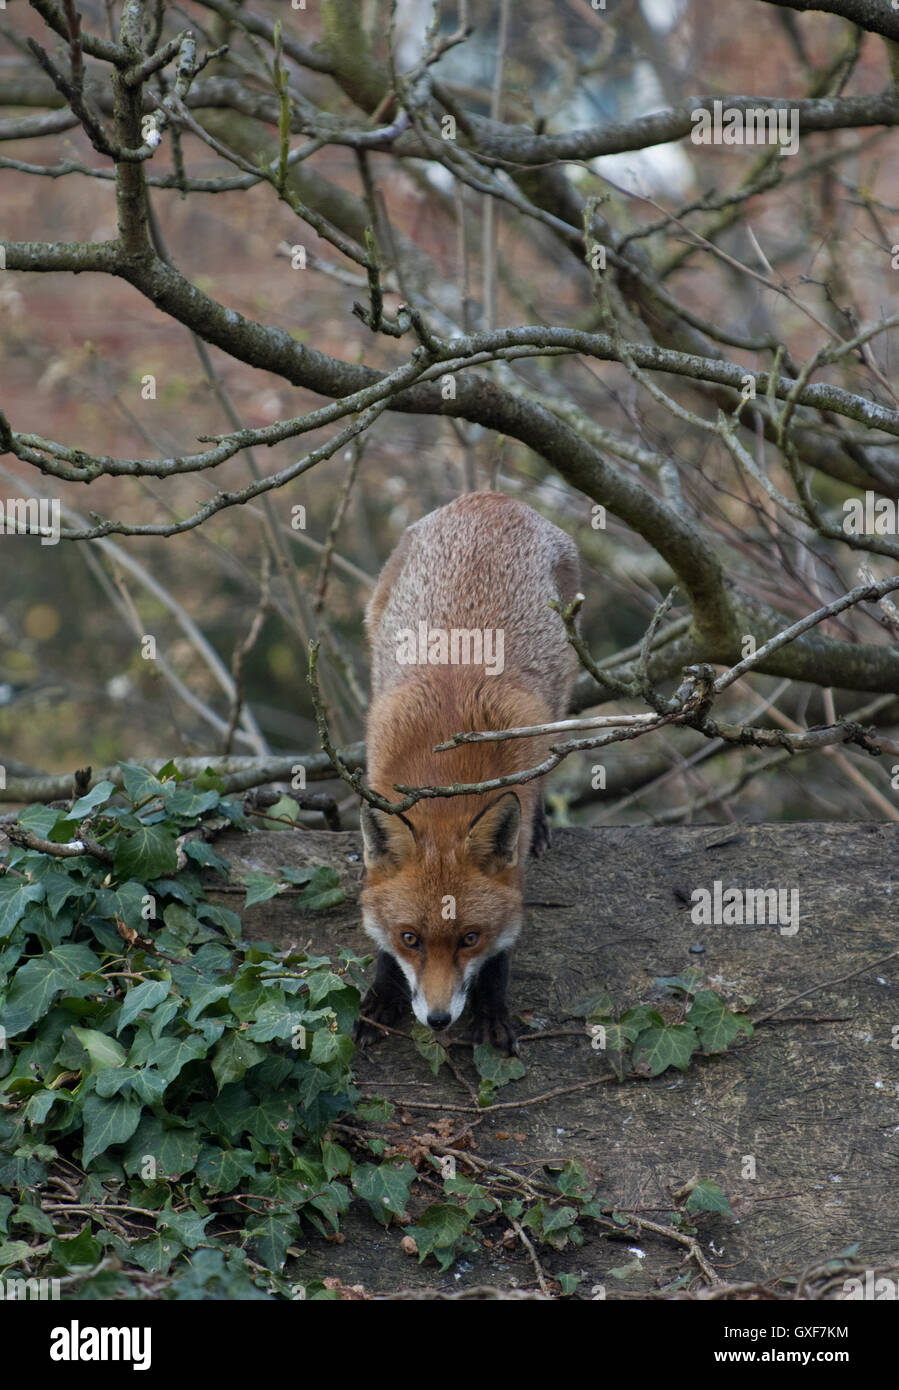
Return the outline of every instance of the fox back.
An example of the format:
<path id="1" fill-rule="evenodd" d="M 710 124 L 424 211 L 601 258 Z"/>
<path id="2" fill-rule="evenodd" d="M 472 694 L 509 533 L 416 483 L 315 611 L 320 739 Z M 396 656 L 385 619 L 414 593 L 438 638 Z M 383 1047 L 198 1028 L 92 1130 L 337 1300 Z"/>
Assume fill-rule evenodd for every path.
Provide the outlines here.
<path id="1" fill-rule="evenodd" d="M 504 729 L 545 723 L 566 715 L 577 665 L 560 616 L 549 607 L 553 598 L 568 603 L 579 589 L 579 558 L 570 537 L 523 503 L 497 493 L 468 494 L 409 526 L 384 568 L 366 614 L 372 673 L 372 696 L 367 726 L 368 781 L 375 792 L 396 801 L 395 784 L 440 786 L 479 783 L 529 769 L 545 758 L 550 739 L 544 736 L 463 745 L 439 754 L 432 749 L 459 731 Z M 363 1003 L 363 1015 L 384 1023 L 410 1001 L 416 1017 L 438 1030 L 457 1019 L 471 990 L 477 1036 L 508 1048 L 515 1043 L 505 1004 L 509 949 L 521 928 L 524 861 L 533 846 L 539 853 L 546 839 L 539 779 L 489 793 L 420 800 L 403 816 L 382 813 L 362 803 L 366 880 L 362 898 L 365 929 L 381 948 L 375 985 Z"/>

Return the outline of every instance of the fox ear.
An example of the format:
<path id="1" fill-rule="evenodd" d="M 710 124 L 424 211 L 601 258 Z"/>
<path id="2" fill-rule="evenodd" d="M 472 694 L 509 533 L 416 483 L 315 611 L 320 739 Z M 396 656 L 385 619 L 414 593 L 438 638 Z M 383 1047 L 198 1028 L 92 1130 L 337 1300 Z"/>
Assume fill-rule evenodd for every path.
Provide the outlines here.
<path id="1" fill-rule="evenodd" d="M 485 870 L 496 872 L 518 863 L 518 841 L 521 824 L 521 805 L 515 792 L 508 792 L 477 815 L 471 822 L 466 842 L 466 850 Z"/>
<path id="2" fill-rule="evenodd" d="M 365 866 L 371 867 L 388 861 L 398 866 L 404 862 L 415 843 L 415 833 L 413 827 L 403 814 L 389 814 L 371 806 L 368 802 L 363 800 L 360 809 L 360 824 L 363 837 Z"/>

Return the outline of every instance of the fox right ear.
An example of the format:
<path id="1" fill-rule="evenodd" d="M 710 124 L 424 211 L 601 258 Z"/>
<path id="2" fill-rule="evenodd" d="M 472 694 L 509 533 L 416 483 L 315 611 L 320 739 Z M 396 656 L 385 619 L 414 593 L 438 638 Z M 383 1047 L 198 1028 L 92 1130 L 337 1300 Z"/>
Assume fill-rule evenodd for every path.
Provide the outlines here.
<path id="1" fill-rule="evenodd" d="M 398 866 L 405 860 L 415 843 L 415 833 L 412 824 L 401 814 L 389 814 L 371 806 L 368 802 L 363 800 L 360 809 L 360 824 L 363 837 L 365 866 L 372 867 L 388 861 Z"/>

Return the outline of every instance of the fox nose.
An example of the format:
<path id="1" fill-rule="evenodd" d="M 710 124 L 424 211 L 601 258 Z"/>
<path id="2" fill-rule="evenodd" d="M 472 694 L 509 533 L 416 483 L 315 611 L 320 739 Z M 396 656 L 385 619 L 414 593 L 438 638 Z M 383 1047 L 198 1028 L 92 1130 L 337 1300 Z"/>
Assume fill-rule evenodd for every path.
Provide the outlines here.
<path id="1" fill-rule="evenodd" d="M 440 1031 L 448 1026 L 451 1020 L 451 1015 L 447 1010 L 440 1012 L 429 1012 L 427 1017 L 428 1025 L 433 1031 Z"/>

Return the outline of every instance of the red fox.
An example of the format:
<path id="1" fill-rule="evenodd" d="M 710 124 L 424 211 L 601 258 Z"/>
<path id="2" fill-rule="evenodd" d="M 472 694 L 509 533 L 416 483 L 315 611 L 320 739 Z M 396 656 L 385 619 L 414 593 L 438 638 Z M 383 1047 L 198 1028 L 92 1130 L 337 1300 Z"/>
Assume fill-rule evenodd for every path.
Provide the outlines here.
<path id="1" fill-rule="evenodd" d="M 409 526 L 385 565 L 365 615 L 371 655 L 372 695 L 366 730 L 369 786 L 389 800 L 399 800 L 394 783 L 414 786 L 480 782 L 532 767 L 545 757 L 551 738 L 539 737 L 469 744 L 438 754 L 432 748 L 457 732 L 537 725 L 566 716 L 578 663 L 551 599 L 569 603 L 579 589 L 579 557 L 571 538 L 523 503 L 492 491 L 464 495 Z M 458 1019 L 471 993 L 474 1039 L 513 1053 L 518 1045 L 506 1002 L 510 949 L 522 925 L 524 864 L 529 851 L 541 855 L 549 840 L 539 779 L 505 792 L 420 800 L 405 814 L 383 813 L 363 800 L 361 814 L 366 874 L 362 897 L 364 930 L 379 945 L 375 979 L 362 1004 L 362 1014 L 378 1023 L 395 1024 L 410 1003 L 416 1019 L 438 1032 Z M 381 1034 L 360 1020 L 355 1038 L 364 1044 Z"/>

